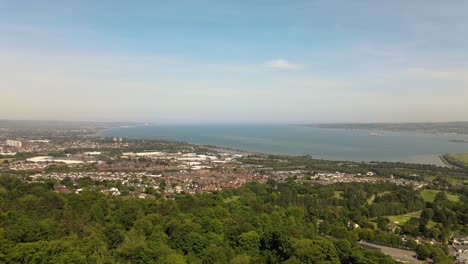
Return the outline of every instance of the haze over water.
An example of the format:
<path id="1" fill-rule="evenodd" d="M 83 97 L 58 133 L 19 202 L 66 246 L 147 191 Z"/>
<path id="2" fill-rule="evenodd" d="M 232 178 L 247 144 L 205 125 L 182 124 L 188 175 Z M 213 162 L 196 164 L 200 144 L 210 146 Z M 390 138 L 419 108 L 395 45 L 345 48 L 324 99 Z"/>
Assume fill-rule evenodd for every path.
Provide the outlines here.
<path id="1" fill-rule="evenodd" d="M 408 132 L 378 132 L 383 136 L 370 136 L 371 131 L 333 129 L 287 125 L 162 125 L 160 126 L 151 126 L 108 129 L 100 132 L 99 136 L 121 137 L 139 139 L 158 139 L 182 141 L 198 144 L 204 144 L 235 148 L 250 151 L 294 155 L 311 155 L 316 158 L 335 160 L 405 162 L 444 165 L 438 156 L 452 152 L 468 152 L 468 144 L 464 143 L 449 142 L 453 139 L 461 139 L 468 140 L 468 135 L 427 134 Z"/>

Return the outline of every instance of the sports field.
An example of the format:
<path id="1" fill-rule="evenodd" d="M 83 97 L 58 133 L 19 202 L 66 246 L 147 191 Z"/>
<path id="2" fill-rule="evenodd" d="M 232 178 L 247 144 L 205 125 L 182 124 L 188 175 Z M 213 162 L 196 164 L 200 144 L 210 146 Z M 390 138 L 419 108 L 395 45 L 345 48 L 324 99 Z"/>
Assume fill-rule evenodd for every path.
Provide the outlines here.
<path id="1" fill-rule="evenodd" d="M 395 215 L 387 216 L 390 221 L 395 223 L 401 225 L 405 223 L 410 219 L 413 217 L 419 218 L 421 213 L 421 211 L 415 211 L 417 212 L 412 212 L 407 214 L 399 215 Z"/>

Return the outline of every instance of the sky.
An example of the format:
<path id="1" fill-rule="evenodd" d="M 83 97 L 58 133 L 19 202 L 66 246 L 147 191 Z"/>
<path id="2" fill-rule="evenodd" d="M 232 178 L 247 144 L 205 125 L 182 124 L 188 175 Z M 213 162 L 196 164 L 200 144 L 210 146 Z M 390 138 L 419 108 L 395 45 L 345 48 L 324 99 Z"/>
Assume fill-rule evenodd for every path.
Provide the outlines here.
<path id="1" fill-rule="evenodd" d="M 0 0 L 0 119 L 111 121 L 146 121 L 160 123 L 204 123 L 208 122 L 275 123 L 387 122 L 468 121 L 468 1 L 462 0 L 384 0 L 305 0 L 192 1 L 50 0 Z"/>

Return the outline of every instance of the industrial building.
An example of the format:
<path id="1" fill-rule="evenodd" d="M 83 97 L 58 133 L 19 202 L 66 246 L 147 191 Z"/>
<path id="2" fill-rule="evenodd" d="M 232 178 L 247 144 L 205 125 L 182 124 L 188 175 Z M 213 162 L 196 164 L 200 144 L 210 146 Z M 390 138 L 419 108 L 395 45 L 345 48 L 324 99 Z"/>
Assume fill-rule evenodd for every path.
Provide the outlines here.
<path id="1" fill-rule="evenodd" d="M 6 144 L 7 146 L 18 147 L 22 147 L 22 143 L 21 141 L 13 140 L 6 140 Z"/>

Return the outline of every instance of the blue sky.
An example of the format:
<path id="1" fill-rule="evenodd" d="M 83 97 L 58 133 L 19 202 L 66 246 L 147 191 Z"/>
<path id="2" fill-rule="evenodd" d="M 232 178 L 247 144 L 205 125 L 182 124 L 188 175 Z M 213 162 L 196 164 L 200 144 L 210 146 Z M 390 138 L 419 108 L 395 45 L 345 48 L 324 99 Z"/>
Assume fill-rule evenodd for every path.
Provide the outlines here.
<path id="1" fill-rule="evenodd" d="M 0 0 L 0 86 L 5 99 L 0 106 L 0 118 L 21 119 L 107 120 L 127 120 L 184 123 L 195 122 L 386 122 L 467 120 L 468 110 L 468 2 L 460 0 L 442 1 L 431 0 L 399 1 L 165 1 L 42 1 Z"/>

